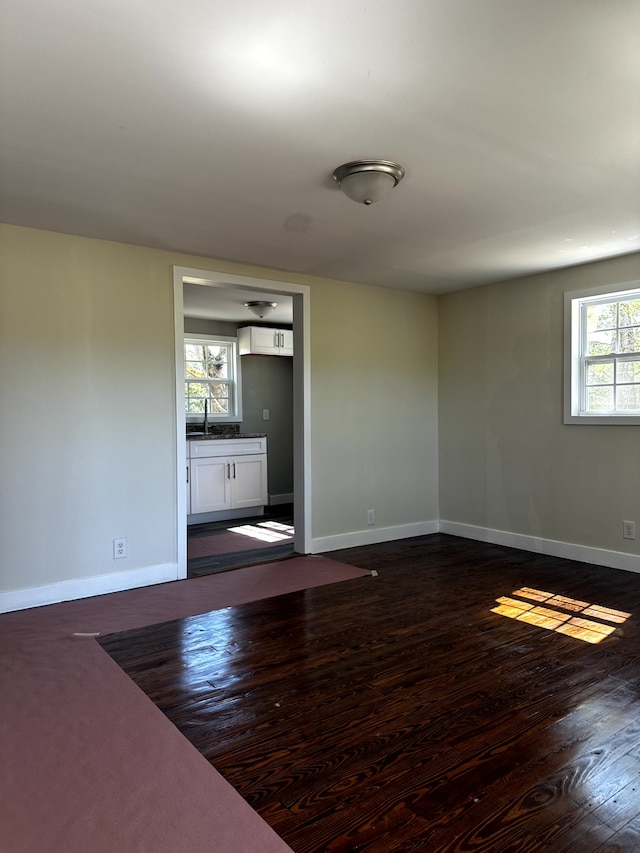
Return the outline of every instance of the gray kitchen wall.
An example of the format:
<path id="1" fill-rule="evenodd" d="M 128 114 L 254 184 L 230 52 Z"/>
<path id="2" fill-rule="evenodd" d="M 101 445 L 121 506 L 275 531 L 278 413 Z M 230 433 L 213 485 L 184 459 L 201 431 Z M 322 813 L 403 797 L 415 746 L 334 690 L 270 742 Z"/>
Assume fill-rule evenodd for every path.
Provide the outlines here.
<path id="1" fill-rule="evenodd" d="M 280 356 L 242 355 L 243 409 L 242 432 L 263 432 L 267 435 L 269 491 L 270 499 L 276 502 L 286 502 L 284 496 L 293 494 L 293 358 Z M 269 421 L 263 420 L 263 409 L 269 409 Z"/>

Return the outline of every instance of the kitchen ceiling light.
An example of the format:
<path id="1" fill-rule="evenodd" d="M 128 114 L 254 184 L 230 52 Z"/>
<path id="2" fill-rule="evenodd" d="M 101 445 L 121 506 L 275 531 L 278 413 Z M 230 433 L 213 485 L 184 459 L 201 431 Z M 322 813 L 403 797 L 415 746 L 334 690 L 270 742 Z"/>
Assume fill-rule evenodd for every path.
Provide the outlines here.
<path id="1" fill-rule="evenodd" d="M 245 303 L 245 306 L 253 313 L 261 319 L 268 315 L 276 308 L 278 303 L 263 301 L 251 301 Z"/>
<path id="2" fill-rule="evenodd" d="M 386 196 L 395 188 L 405 175 L 405 169 L 400 165 L 390 161 L 382 160 L 361 160 L 347 163 L 340 166 L 333 171 L 333 178 L 345 194 L 354 201 L 368 206 Z"/>

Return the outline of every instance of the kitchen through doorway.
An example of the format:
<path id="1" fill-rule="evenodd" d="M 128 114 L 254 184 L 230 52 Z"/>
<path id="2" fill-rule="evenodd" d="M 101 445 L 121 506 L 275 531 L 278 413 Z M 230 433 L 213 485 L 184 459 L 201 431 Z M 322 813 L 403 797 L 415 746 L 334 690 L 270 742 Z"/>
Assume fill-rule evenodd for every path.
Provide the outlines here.
<path id="1" fill-rule="evenodd" d="M 236 276 L 225 275 L 181 268 L 174 271 L 176 311 L 176 394 L 179 425 L 181 413 L 183 435 L 186 429 L 184 395 L 184 334 L 236 337 L 238 328 L 256 327 L 293 330 L 294 356 L 256 354 L 245 349 L 240 357 L 242 410 L 236 423 L 216 425 L 215 432 L 228 430 L 242 436 L 266 436 L 267 448 L 268 494 L 264 506 L 238 512 L 203 514 L 199 523 L 199 513 L 187 515 L 192 486 L 184 483 L 184 511 L 179 508 L 178 531 L 180 577 L 192 577 L 282 559 L 297 553 L 308 553 L 308 428 L 308 320 L 305 316 L 306 287 Z M 187 440 L 178 441 L 178 471 L 189 473 L 189 449 L 196 437 Z M 268 318 L 257 318 L 244 303 L 260 300 L 276 305 Z M 201 425 L 191 423 L 187 429 L 201 431 Z"/>

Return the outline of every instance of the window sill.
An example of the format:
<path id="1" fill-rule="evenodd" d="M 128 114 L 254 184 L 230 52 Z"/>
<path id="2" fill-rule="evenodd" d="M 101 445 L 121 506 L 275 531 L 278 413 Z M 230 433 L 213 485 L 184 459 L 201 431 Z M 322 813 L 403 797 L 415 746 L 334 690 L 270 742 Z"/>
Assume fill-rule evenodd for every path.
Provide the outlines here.
<path id="1" fill-rule="evenodd" d="M 564 424 L 571 425 L 588 425 L 611 426 L 640 426 L 640 416 L 632 415 L 627 416 L 615 415 L 565 415 L 564 420 Z"/>

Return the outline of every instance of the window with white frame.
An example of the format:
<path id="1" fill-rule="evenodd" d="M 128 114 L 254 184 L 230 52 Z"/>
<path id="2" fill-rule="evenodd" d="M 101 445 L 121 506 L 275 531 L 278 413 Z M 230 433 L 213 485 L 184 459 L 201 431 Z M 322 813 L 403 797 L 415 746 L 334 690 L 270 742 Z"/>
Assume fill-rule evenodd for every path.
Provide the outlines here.
<path id="1" fill-rule="evenodd" d="M 565 350 L 566 359 L 565 392 L 565 423 L 591 423 L 640 424 L 640 281 L 593 290 L 565 294 Z"/>
<path id="2" fill-rule="evenodd" d="M 209 422 L 227 421 L 234 422 L 240 421 L 242 416 L 241 403 L 240 361 L 237 352 L 237 339 L 232 337 L 185 334 L 184 349 L 185 384 L 185 409 L 187 421 L 200 421 L 204 416 L 206 402 Z"/>

